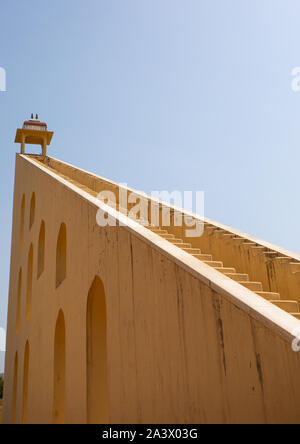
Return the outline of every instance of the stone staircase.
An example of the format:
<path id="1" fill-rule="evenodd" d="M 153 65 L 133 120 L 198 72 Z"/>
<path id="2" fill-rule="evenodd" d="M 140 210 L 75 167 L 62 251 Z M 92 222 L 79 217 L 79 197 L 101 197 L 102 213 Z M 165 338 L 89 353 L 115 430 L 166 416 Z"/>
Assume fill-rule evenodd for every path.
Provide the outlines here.
<path id="1" fill-rule="evenodd" d="M 212 267 L 217 271 L 223 274 L 264 298 L 278 307 L 294 316 L 295 317 L 300 320 L 299 306 L 297 301 L 289 300 L 282 300 L 279 293 L 264 291 L 261 282 L 250 281 L 248 273 L 237 273 L 235 268 L 231 267 L 224 267 L 223 262 L 216 260 L 209 254 L 202 254 L 201 250 L 197 248 L 192 248 L 191 243 L 184 243 L 182 239 L 176 238 L 174 234 L 169 234 L 167 230 L 156 227 L 147 226 L 153 232 L 171 243 L 175 246 L 190 254 L 204 263 Z"/>
<path id="2" fill-rule="evenodd" d="M 175 246 L 183 250 L 199 260 L 242 285 L 300 320 L 300 314 L 298 301 L 292 300 L 282 300 L 279 293 L 267 291 L 263 291 L 263 286 L 261 282 L 250 281 L 248 273 L 237 273 L 235 267 L 224 267 L 222 261 L 214 260 L 211 254 L 203 254 L 199 248 L 193 248 L 190 243 L 184 243 L 182 239 L 176 237 L 165 229 L 156 226 L 152 227 L 147 221 L 139 220 L 137 222 L 171 243 Z M 265 247 L 258 245 L 253 242 L 247 241 L 231 233 L 222 233 L 224 237 L 229 237 L 236 241 L 241 241 L 246 245 L 250 246 L 258 251 L 264 251 L 265 254 L 271 257 L 276 255 L 275 259 L 279 261 L 291 261 L 286 257 L 278 257 L 278 253 L 269 251 L 265 252 Z M 46 168 L 72 184 L 95 197 L 97 197 L 98 193 L 85 185 L 63 174 L 43 163 Z M 205 229 L 209 231 L 224 231 L 219 228 L 207 223 Z M 300 264 L 291 262 L 291 266 L 296 267 L 296 271 L 300 271 Z M 117 210 L 125 214 L 123 210 L 117 204 Z"/>

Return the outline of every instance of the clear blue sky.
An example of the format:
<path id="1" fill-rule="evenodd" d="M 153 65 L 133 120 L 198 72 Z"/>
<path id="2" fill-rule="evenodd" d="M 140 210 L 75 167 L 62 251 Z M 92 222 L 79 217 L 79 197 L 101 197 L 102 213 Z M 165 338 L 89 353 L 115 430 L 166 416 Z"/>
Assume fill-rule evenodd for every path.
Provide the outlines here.
<path id="1" fill-rule="evenodd" d="M 50 153 L 56 157 L 141 190 L 204 190 L 206 197 L 206 216 L 293 250 L 300 252 L 299 166 L 300 162 L 300 94 L 291 90 L 291 69 L 300 65 L 300 3 L 296 0 L 9 0 L 0 4 L 0 65 L 7 70 L 7 93 L 0 93 L 1 200 L 0 265 L 0 326 L 6 326 L 14 168 L 15 151 L 19 148 L 13 144 L 16 128 L 33 112 L 37 112 L 55 133 Z"/>

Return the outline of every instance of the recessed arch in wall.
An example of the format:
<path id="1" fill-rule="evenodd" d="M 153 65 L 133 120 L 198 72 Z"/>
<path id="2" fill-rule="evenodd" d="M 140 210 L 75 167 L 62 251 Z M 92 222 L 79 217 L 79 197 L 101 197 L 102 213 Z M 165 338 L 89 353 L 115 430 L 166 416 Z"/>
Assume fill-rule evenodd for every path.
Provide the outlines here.
<path id="1" fill-rule="evenodd" d="M 30 349 L 29 342 L 27 341 L 26 343 L 24 357 L 23 381 L 23 393 L 22 414 L 22 424 L 27 424 L 27 420 L 28 398 L 29 376 L 29 369 Z"/>
<path id="2" fill-rule="evenodd" d="M 18 375 L 18 353 L 17 351 L 15 355 L 14 366 L 14 370 L 13 385 L 13 389 L 12 408 L 12 424 L 15 424 L 16 417 L 16 413 L 17 395 Z"/>
<path id="3" fill-rule="evenodd" d="M 35 217 L 35 213 L 36 199 L 34 191 L 32 194 L 30 205 L 30 209 L 29 226 L 29 230 L 33 226 Z"/>
<path id="4" fill-rule="evenodd" d="M 67 251 L 67 232 L 65 223 L 62 223 L 60 227 L 60 228 L 57 240 L 56 257 L 56 288 L 63 282 L 66 277 L 67 267 L 67 262 L 66 264 L 67 258 L 66 259 Z"/>
<path id="5" fill-rule="evenodd" d="M 22 249 L 24 241 L 24 227 L 25 209 L 25 194 L 23 194 L 21 203 L 20 212 L 20 236 L 19 243 L 20 249 Z"/>
<path id="6" fill-rule="evenodd" d="M 86 327 L 86 346 L 87 354 L 86 358 L 87 366 L 87 422 L 91 424 L 107 424 L 109 421 L 108 396 L 107 367 L 107 336 L 106 329 L 107 325 L 106 316 L 106 303 L 104 286 L 102 280 L 96 276 L 89 290 L 87 304 Z"/>
<path id="7" fill-rule="evenodd" d="M 38 252 L 37 271 L 37 278 L 39 278 L 43 272 L 44 271 L 45 259 L 45 222 L 42 220 L 40 228 L 38 244 Z"/>
<path id="8" fill-rule="evenodd" d="M 28 255 L 27 268 L 27 278 L 26 299 L 26 320 L 30 320 L 29 319 L 31 315 L 32 303 L 32 292 L 33 272 L 33 246 L 31 243 Z"/>
<path id="9" fill-rule="evenodd" d="M 20 329 L 20 320 L 21 302 L 22 283 L 22 268 L 20 268 L 19 273 L 18 279 L 17 296 L 17 301 L 16 320 L 16 333 L 18 333 Z"/>
<path id="10" fill-rule="evenodd" d="M 60 310 L 56 323 L 54 343 L 54 377 L 53 410 L 53 424 L 65 424 L 65 402 L 66 380 L 66 355 L 65 357 L 66 338 L 65 321 L 63 312 Z"/>

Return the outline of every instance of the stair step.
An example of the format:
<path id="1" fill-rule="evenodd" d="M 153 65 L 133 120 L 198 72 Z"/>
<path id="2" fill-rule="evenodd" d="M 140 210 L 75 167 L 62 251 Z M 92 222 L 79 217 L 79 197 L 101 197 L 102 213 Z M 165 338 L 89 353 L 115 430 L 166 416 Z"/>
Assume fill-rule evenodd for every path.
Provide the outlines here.
<path id="1" fill-rule="evenodd" d="M 285 300 L 271 300 L 272 303 L 277 306 L 283 310 L 288 312 L 291 313 L 295 313 L 299 312 L 299 306 L 297 301 Z"/>
<path id="2" fill-rule="evenodd" d="M 300 271 L 300 263 L 294 262 L 290 262 L 290 266 L 292 273 L 299 273 Z"/>
<path id="3" fill-rule="evenodd" d="M 176 237 L 168 239 L 167 239 L 169 242 L 178 244 L 181 243 L 182 245 L 183 241 L 183 240 L 178 238 L 174 238 Z"/>
<path id="4" fill-rule="evenodd" d="M 209 227 L 205 227 L 205 230 L 210 231 L 220 230 L 219 229 L 218 227 L 210 226 Z"/>
<path id="5" fill-rule="evenodd" d="M 225 273 L 228 277 L 238 282 L 244 281 L 243 282 L 249 281 L 249 275 L 244 273 Z"/>
<path id="6" fill-rule="evenodd" d="M 193 254 L 193 258 L 194 257 L 202 261 L 212 261 L 212 255 L 206 254 Z"/>
<path id="7" fill-rule="evenodd" d="M 214 268 L 218 268 L 223 267 L 223 263 L 218 261 L 202 261 L 206 264 Z"/>
<path id="8" fill-rule="evenodd" d="M 264 252 L 265 256 L 269 257 L 270 258 L 274 258 L 278 256 L 278 253 L 277 252 L 273 252 L 268 251 Z"/>
<path id="9" fill-rule="evenodd" d="M 181 242 L 181 243 L 172 242 L 173 245 L 186 250 L 187 249 L 191 249 L 191 244 L 187 243 L 185 243 Z"/>
<path id="10" fill-rule="evenodd" d="M 259 291 L 263 291 L 262 284 L 261 282 L 243 281 L 241 281 L 238 283 L 244 286 L 250 290 L 255 292 Z"/>
<path id="11" fill-rule="evenodd" d="M 229 273 L 235 273 L 236 271 L 236 269 L 235 268 L 221 267 L 216 267 L 217 271 L 218 271 L 224 274 Z"/>
<path id="12" fill-rule="evenodd" d="M 160 229 L 158 228 L 154 228 L 149 226 L 149 229 L 153 232 L 160 235 L 163 234 L 167 234 L 169 233 L 165 230 Z"/>
<path id="13" fill-rule="evenodd" d="M 168 234 L 160 233 L 161 237 L 163 237 L 163 238 L 168 240 L 173 239 L 175 239 L 175 236 L 172 234 Z"/>
<path id="14" fill-rule="evenodd" d="M 275 292 L 269 292 L 259 291 L 255 293 L 259 294 L 258 295 L 270 301 L 271 300 L 280 300 L 280 294 Z"/>
<path id="15" fill-rule="evenodd" d="M 234 240 L 244 242 L 245 239 L 240 237 L 234 236 L 236 237 L 231 238 Z"/>
<path id="16" fill-rule="evenodd" d="M 285 256 L 281 257 L 278 256 L 274 259 L 280 263 L 285 263 L 290 262 L 290 258 L 288 257 L 283 257 Z"/>
<path id="17" fill-rule="evenodd" d="M 190 254 L 194 255 L 195 254 L 201 254 L 201 250 L 197 248 L 183 248 L 183 250 Z"/>

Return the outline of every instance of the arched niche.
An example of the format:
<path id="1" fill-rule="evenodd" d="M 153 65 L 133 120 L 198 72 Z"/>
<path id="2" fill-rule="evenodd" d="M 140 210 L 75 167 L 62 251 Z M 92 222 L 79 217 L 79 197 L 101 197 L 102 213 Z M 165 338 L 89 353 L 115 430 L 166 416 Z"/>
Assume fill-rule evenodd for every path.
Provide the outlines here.
<path id="1" fill-rule="evenodd" d="M 104 285 L 100 278 L 96 276 L 89 290 L 87 303 L 86 326 L 86 346 L 87 354 L 86 358 L 87 364 L 87 422 L 91 424 L 107 424 L 109 421 L 108 396 L 107 367 L 107 343 L 106 330 L 107 326 L 106 315 L 106 303 Z"/>

